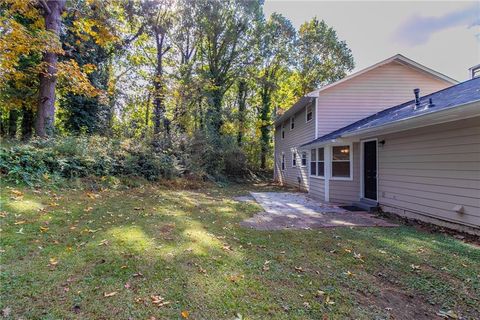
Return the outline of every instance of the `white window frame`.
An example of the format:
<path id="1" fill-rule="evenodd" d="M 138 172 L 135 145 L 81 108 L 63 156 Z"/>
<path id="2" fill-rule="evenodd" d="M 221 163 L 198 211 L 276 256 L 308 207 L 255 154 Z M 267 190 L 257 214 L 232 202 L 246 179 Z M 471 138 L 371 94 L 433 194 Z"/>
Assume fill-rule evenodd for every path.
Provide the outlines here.
<path id="1" fill-rule="evenodd" d="M 285 160 L 285 154 L 286 153 L 282 152 L 281 157 L 281 171 L 285 171 L 286 167 Z"/>
<path id="2" fill-rule="evenodd" d="M 313 111 L 313 105 L 310 104 L 306 106 L 305 113 L 305 117 L 306 123 L 307 123 L 313 120 L 314 116 Z M 312 117 L 309 121 L 308 117 L 309 111 L 308 113 L 309 107 L 311 111 L 310 111 L 312 115 Z"/>
<path id="3" fill-rule="evenodd" d="M 293 130 L 295 127 L 295 116 L 292 116 L 290 119 L 290 130 Z M 293 124 L 293 128 L 292 126 Z"/>
<path id="4" fill-rule="evenodd" d="M 297 166 L 296 161 L 297 163 L 296 151 L 292 151 L 292 160 L 291 158 L 292 162 L 291 160 L 292 164 L 291 162 L 292 168 L 298 167 Z"/>
<path id="5" fill-rule="evenodd" d="M 351 143 L 339 143 L 330 146 L 330 155 L 329 164 L 331 169 L 330 172 L 330 178 L 331 180 L 335 180 L 352 181 L 353 179 L 353 144 Z M 333 174 L 333 147 L 340 147 L 343 146 L 348 146 L 350 151 L 349 153 L 349 157 L 350 171 L 349 169 L 350 176 L 348 177 L 335 177 Z M 346 160 L 337 160 L 337 162 L 346 162 Z"/>
<path id="6" fill-rule="evenodd" d="M 326 164 L 326 156 L 325 147 L 319 147 L 317 148 L 313 148 L 315 151 L 316 160 L 314 161 L 315 162 L 316 174 L 314 175 L 312 175 L 311 170 L 311 164 L 313 161 L 310 158 L 309 165 L 310 163 L 309 170 L 309 176 L 313 178 L 323 179 L 325 178 Z M 323 162 L 324 166 L 323 175 L 319 175 L 318 172 L 318 163 L 321 163 L 319 162 Z M 323 149 L 323 160 L 319 160 L 319 149 Z M 313 149 L 310 149 L 310 155 L 312 150 Z"/>
<path id="7" fill-rule="evenodd" d="M 308 161 L 308 155 L 306 151 L 302 151 L 300 159 L 301 160 L 300 165 L 300 167 L 307 167 Z M 305 159 L 305 165 L 303 165 L 303 159 Z M 305 158 L 303 157 L 305 154 Z"/>

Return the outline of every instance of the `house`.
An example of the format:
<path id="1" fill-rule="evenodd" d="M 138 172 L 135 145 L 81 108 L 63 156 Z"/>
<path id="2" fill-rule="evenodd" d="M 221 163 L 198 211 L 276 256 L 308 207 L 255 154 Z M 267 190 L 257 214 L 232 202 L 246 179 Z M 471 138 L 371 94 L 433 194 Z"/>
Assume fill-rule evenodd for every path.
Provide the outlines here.
<path id="1" fill-rule="evenodd" d="M 397 55 L 306 95 L 276 120 L 275 143 L 275 179 L 283 184 L 296 186 L 307 191 L 311 197 L 327 202 L 360 206 L 369 209 L 379 206 L 385 211 L 479 234 L 480 224 L 480 77 L 459 84 L 447 77 L 401 55 Z"/>

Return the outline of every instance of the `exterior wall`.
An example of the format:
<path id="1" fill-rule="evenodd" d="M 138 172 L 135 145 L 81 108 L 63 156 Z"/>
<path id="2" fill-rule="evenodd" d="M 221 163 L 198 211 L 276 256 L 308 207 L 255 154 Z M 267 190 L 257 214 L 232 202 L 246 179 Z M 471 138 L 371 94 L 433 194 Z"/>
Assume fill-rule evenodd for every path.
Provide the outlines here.
<path id="1" fill-rule="evenodd" d="M 315 122 L 316 116 L 315 111 L 316 107 L 312 108 L 313 112 L 313 119 L 307 123 L 306 120 L 306 107 L 295 114 L 295 127 L 292 131 L 290 128 L 290 119 L 288 119 L 284 122 L 285 126 L 285 139 L 281 139 L 281 126 L 277 126 L 275 130 L 274 140 L 275 142 L 275 156 L 274 179 L 284 185 L 288 185 L 298 187 L 299 185 L 301 189 L 308 190 L 308 166 L 309 156 L 307 152 L 307 166 L 301 168 L 301 151 L 296 149 L 301 145 L 315 139 Z M 292 168 L 292 152 L 297 150 L 297 166 Z M 281 170 L 282 151 L 285 155 L 285 171 Z M 301 180 L 300 186 L 298 182 L 298 176 Z"/>
<path id="2" fill-rule="evenodd" d="M 322 136 L 389 107 L 414 99 L 413 88 L 420 88 L 420 94 L 425 95 L 445 88 L 451 86 L 451 84 L 428 75 L 424 73 L 403 65 L 397 62 L 391 62 L 391 63 L 381 66 L 356 77 L 320 92 L 318 100 L 318 136 Z"/>
<path id="3" fill-rule="evenodd" d="M 415 129 L 403 132 L 379 136 L 378 141 L 385 140 L 385 144 L 379 147 L 379 175 L 378 188 L 379 202 L 384 210 L 430 222 L 437 219 L 446 222 L 466 225 L 472 227 L 480 228 L 480 117 Z M 464 208 L 464 213 L 457 213 L 452 208 L 461 204 Z"/>
<path id="4" fill-rule="evenodd" d="M 322 201 L 326 200 L 325 199 L 325 181 L 323 178 L 315 177 L 309 177 L 310 186 L 309 187 L 309 195 L 313 198 Z"/>
<path id="5" fill-rule="evenodd" d="M 352 204 L 352 202 L 358 201 L 360 197 L 360 143 L 353 143 L 353 180 L 335 180 L 330 177 L 329 184 L 329 188 L 330 202 L 342 204 Z"/>

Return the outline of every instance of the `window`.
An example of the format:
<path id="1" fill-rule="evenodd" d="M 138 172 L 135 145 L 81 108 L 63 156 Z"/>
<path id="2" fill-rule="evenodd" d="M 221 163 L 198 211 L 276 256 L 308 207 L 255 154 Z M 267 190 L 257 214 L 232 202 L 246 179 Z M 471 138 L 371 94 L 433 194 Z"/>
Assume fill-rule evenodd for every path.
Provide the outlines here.
<path id="1" fill-rule="evenodd" d="M 351 147 L 347 145 L 343 146 L 332 146 L 332 177 L 345 178 L 350 178 L 351 174 Z"/>
<path id="2" fill-rule="evenodd" d="M 316 149 L 311 149 L 310 167 L 310 174 L 311 176 L 315 176 L 317 175 L 316 172 L 317 165 L 316 167 L 316 157 L 317 153 Z"/>
<path id="3" fill-rule="evenodd" d="M 307 152 L 302 152 L 301 157 L 301 165 L 302 167 L 306 167 L 307 165 Z"/>
<path id="4" fill-rule="evenodd" d="M 292 152 L 292 167 L 296 167 L 296 152 Z"/>
<path id="5" fill-rule="evenodd" d="M 290 130 L 293 130 L 295 126 L 295 118 L 293 115 L 290 119 Z"/>
<path id="6" fill-rule="evenodd" d="M 281 135 L 282 140 L 285 139 L 285 124 L 282 124 Z"/>
<path id="7" fill-rule="evenodd" d="M 311 149 L 310 173 L 311 177 L 312 176 L 324 177 L 325 168 L 324 159 L 324 148 L 319 148 L 317 149 Z"/>
<path id="8" fill-rule="evenodd" d="M 284 171 L 285 169 L 285 155 L 286 154 L 282 153 L 281 164 L 281 170 Z"/>
<path id="9" fill-rule="evenodd" d="M 323 177 L 324 177 L 324 172 L 325 168 L 324 163 L 324 148 L 318 148 L 317 151 L 318 151 L 317 162 L 317 175 Z"/>
<path id="10" fill-rule="evenodd" d="M 312 120 L 313 116 L 313 109 L 312 105 L 308 105 L 306 108 L 306 122 L 310 122 L 308 121 Z"/>

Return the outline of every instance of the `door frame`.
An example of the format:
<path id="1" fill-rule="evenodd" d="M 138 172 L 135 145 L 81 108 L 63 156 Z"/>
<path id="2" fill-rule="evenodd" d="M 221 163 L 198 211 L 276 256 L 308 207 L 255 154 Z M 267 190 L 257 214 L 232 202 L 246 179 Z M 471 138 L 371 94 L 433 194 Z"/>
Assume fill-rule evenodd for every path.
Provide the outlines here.
<path id="1" fill-rule="evenodd" d="M 379 155 L 378 150 L 379 152 L 378 143 L 378 138 L 372 138 L 370 139 L 360 140 L 360 151 L 361 149 L 360 156 L 360 199 L 365 199 L 377 202 L 378 204 L 379 200 L 379 195 L 378 182 L 379 170 L 378 172 Z M 364 178 L 364 143 L 366 142 L 370 142 L 375 140 L 376 144 L 376 186 L 377 198 L 376 200 L 368 198 L 365 197 L 365 193 Z"/>

